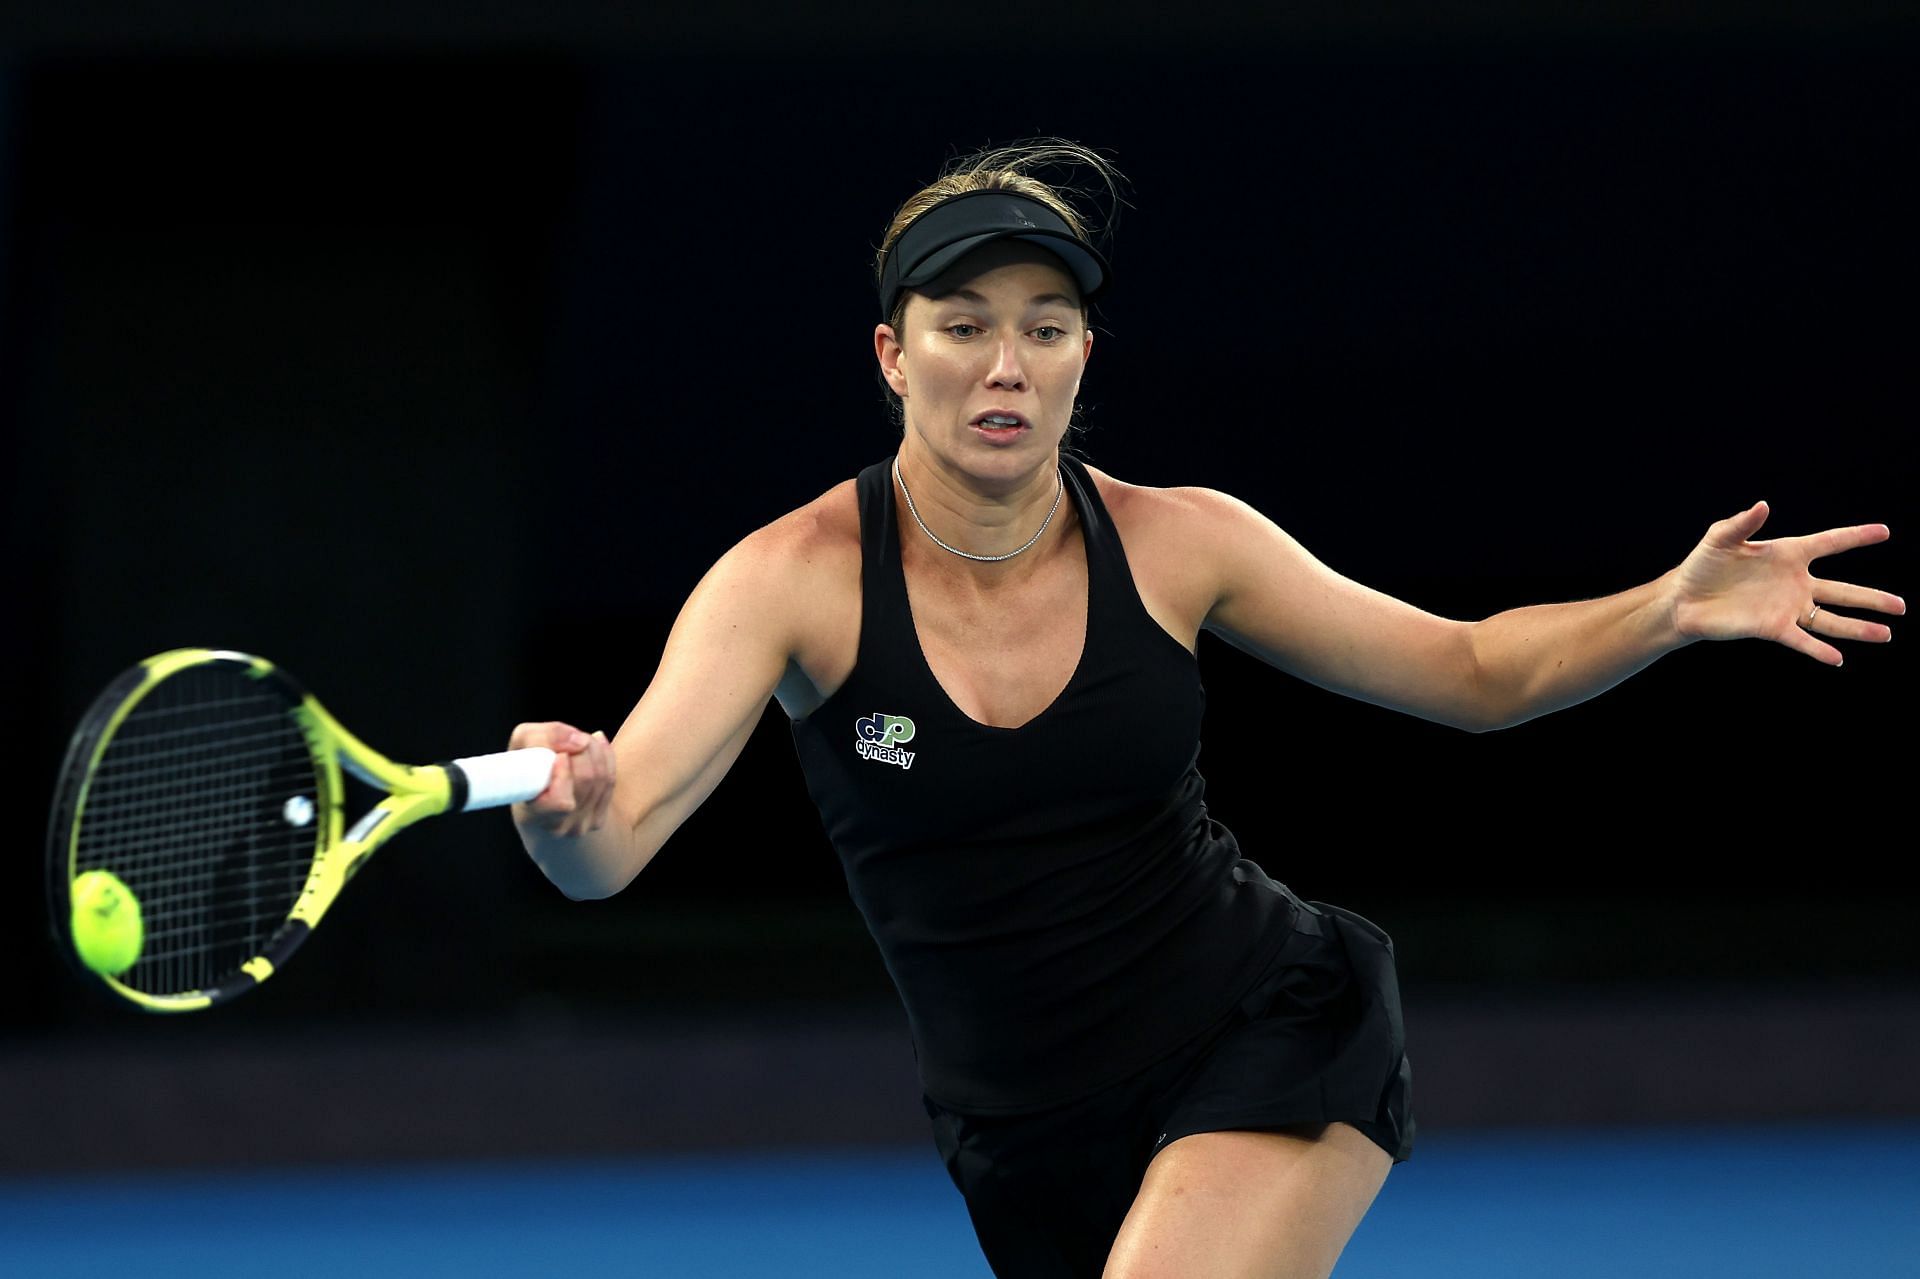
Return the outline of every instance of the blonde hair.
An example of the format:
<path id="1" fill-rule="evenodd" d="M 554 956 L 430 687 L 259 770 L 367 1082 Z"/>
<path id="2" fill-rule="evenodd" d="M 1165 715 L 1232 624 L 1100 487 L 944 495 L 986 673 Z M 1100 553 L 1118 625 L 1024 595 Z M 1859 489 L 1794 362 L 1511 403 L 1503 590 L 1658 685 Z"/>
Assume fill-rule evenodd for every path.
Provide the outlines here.
<path id="1" fill-rule="evenodd" d="M 1109 159 L 1092 149 L 1064 138 L 1038 138 L 985 149 L 952 158 L 934 181 L 907 199 L 894 214 L 877 249 L 874 266 L 876 286 L 881 282 L 889 254 L 910 225 L 935 205 L 951 197 L 975 191 L 1005 190 L 1033 199 L 1059 215 L 1075 235 L 1090 242 L 1094 233 L 1103 230 L 1074 203 L 1075 196 L 1084 201 L 1095 193 L 1062 181 L 1051 183 L 1033 175 L 1033 170 L 1089 170 L 1097 179 L 1106 203 L 1109 234 L 1123 201 L 1121 187 L 1124 177 Z M 897 336 L 902 332 L 910 291 L 903 291 L 887 320 Z M 895 426 L 904 426 L 903 405 L 889 387 L 886 392 Z"/>
<path id="2" fill-rule="evenodd" d="M 1006 190 L 1035 200 L 1059 215 L 1078 238 L 1091 241 L 1092 233 L 1101 229 L 1080 211 L 1070 197 L 1088 194 L 1066 183 L 1053 184 L 1032 175 L 1032 169 L 1088 169 L 1099 179 L 1114 210 L 1120 206 L 1119 183 L 1122 176 L 1109 160 L 1090 148 L 1063 138 L 1042 138 L 985 149 L 950 160 L 937 179 L 910 197 L 895 213 L 878 247 L 874 267 L 876 284 L 880 281 L 889 255 L 902 234 L 919 217 L 940 202 L 956 195 L 985 190 Z M 904 293 L 887 320 L 899 333 L 907 299 Z"/>

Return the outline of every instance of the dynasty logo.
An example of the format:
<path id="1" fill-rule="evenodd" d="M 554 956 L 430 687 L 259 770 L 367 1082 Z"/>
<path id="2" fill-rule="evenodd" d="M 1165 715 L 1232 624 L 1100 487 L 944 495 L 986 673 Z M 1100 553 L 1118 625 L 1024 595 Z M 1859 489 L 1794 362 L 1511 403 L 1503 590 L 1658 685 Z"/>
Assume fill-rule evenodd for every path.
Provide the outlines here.
<path id="1" fill-rule="evenodd" d="M 875 714 L 857 720 L 855 724 L 856 736 L 856 750 L 860 758 L 899 765 L 902 769 L 910 769 L 916 754 L 900 748 L 915 736 L 915 723 L 907 717 L 882 714 Z"/>

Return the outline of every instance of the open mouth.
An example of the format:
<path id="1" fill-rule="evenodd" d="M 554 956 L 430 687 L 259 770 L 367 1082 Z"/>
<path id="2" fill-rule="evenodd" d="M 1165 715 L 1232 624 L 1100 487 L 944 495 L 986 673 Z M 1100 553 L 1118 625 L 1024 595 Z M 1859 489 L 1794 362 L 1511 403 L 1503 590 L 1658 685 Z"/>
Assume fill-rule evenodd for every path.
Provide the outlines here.
<path id="1" fill-rule="evenodd" d="M 1029 429 L 1030 425 L 1025 418 L 1018 414 L 1009 412 L 991 411 L 975 418 L 970 425 L 983 436 L 995 441 L 1009 440 Z"/>

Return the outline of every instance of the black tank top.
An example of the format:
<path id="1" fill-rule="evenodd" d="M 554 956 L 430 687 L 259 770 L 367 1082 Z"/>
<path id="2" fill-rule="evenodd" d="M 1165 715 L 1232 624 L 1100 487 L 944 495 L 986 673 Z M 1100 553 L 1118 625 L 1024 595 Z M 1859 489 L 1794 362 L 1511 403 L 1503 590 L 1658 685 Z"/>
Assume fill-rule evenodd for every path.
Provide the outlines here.
<path id="1" fill-rule="evenodd" d="M 857 479 L 863 559 L 861 628 L 855 668 L 843 687 L 792 729 L 809 790 L 907 1010 L 926 1093 L 950 1109 L 1005 1112 L 1036 1108 L 1084 1095 L 1170 1053 L 1225 1015 L 1291 928 L 1292 901 L 1240 853 L 1232 834 L 1208 817 L 1197 761 L 1204 696 L 1194 657 L 1147 614 L 1096 486 L 1077 459 L 1063 458 L 1066 488 L 1078 510 L 1088 566 L 1088 615 L 1084 652 L 1066 687 L 1052 704 L 1018 730 L 981 725 L 955 707 L 925 661 L 910 613 L 889 462 L 868 466 Z"/>

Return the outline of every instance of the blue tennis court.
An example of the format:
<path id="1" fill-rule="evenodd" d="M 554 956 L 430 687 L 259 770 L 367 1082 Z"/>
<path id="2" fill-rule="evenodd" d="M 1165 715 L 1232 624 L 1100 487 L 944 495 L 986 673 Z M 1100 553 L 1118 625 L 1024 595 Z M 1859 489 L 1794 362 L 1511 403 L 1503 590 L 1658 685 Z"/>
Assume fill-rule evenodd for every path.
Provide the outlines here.
<path id="1" fill-rule="evenodd" d="M 29 1276 L 303 1276 L 653 1275 L 689 1279 L 747 1276 L 984 1277 L 961 1204 L 930 1151 L 661 1158 L 613 1162 L 358 1168 L 19 1181 L 0 1186 L 0 1274 Z M 1433 1134 L 1393 1176 L 1345 1255 L 1337 1275 L 1491 1279 L 1625 1275 L 1802 1279 L 1807 1276 L 1920 1277 L 1920 1123 L 1868 1128 L 1773 1127 L 1595 1133 Z"/>

